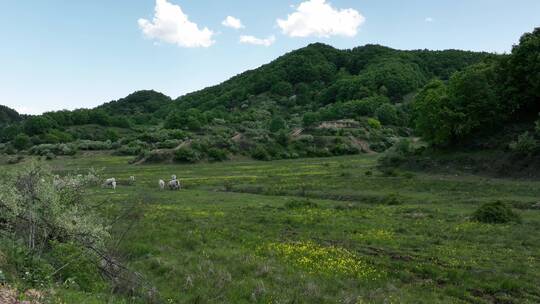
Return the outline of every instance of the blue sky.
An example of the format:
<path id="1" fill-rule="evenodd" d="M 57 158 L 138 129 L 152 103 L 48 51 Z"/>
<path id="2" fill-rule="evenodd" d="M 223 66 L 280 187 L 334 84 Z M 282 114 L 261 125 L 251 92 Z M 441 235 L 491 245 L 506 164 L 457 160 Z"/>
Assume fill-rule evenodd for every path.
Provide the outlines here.
<path id="1" fill-rule="evenodd" d="M 323 42 L 339 48 L 349 48 L 370 43 L 375 43 L 401 49 L 446 49 L 450 48 L 494 52 L 508 52 L 521 35 L 540 25 L 540 1 L 536 0 L 329 0 L 276 0 L 270 1 L 236 0 L 225 1 L 195 0 L 161 0 L 162 16 L 155 16 L 156 0 L 15 0 L 0 0 L 0 103 L 31 114 L 52 110 L 92 107 L 108 101 L 123 97 L 136 90 L 153 89 L 174 97 L 221 82 L 245 70 L 255 68 L 287 52 L 314 42 Z M 237 29 L 221 24 L 228 15 L 241 21 L 243 28 Z M 242 35 L 244 43 L 239 42 Z"/>

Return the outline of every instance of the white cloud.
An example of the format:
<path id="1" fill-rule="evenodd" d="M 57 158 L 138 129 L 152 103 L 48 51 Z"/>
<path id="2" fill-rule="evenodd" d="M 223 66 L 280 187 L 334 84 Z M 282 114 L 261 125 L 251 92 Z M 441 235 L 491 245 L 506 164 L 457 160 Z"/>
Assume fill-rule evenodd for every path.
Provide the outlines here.
<path id="1" fill-rule="evenodd" d="M 192 48 L 197 47 L 209 47 L 215 43 L 212 39 L 214 33 L 206 27 L 202 29 L 195 23 L 191 22 L 186 14 L 182 10 L 180 6 L 172 4 L 166 0 L 156 0 L 155 14 L 152 21 L 140 18 L 138 21 L 139 26 L 145 36 L 149 38 L 184 47 Z"/>
<path id="2" fill-rule="evenodd" d="M 360 26 L 365 22 L 365 17 L 360 14 L 356 9 L 339 9 L 334 8 L 324 0 L 307 0 L 299 5 L 294 13 L 288 15 L 287 19 L 278 19 L 277 22 L 283 33 L 291 37 L 304 37 L 313 36 L 320 37 L 341 36 L 352 37 L 356 35 Z"/>
<path id="3" fill-rule="evenodd" d="M 232 16 L 227 16 L 225 20 L 222 23 L 223 26 L 235 29 L 240 29 L 245 28 L 240 19 L 236 18 Z"/>
<path id="4" fill-rule="evenodd" d="M 268 38 L 263 39 L 252 36 L 247 35 L 243 35 L 241 36 L 240 37 L 240 43 L 257 45 L 266 46 L 266 47 L 270 46 L 274 43 L 276 39 L 273 35 L 268 37 Z"/>
<path id="5" fill-rule="evenodd" d="M 426 22 L 430 23 L 435 21 L 434 20 L 432 17 L 426 17 L 425 19 L 425 23 Z"/>

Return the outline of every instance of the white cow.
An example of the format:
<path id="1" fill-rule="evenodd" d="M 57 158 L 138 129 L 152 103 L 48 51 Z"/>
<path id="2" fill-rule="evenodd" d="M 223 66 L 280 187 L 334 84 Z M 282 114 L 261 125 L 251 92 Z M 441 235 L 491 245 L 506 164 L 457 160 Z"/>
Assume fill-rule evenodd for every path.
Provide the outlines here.
<path id="1" fill-rule="evenodd" d="M 164 190 L 165 188 L 165 181 L 161 179 L 159 181 L 159 186 L 161 190 Z"/>
<path id="2" fill-rule="evenodd" d="M 176 179 L 169 181 L 169 189 L 172 190 L 180 190 L 181 188 L 181 186 L 180 181 L 176 180 Z"/>
<path id="3" fill-rule="evenodd" d="M 114 190 L 116 187 L 116 179 L 114 178 L 110 178 L 106 180 L 105 181 L 102 186 L 105 187 L 112 187 Z"/>
<path id="4" fill-rule="evenodd" d="M 176 180 L 177 180 L 177 176 L 176 175 L 172 175 L 171 178 L 173 181 Z"/>

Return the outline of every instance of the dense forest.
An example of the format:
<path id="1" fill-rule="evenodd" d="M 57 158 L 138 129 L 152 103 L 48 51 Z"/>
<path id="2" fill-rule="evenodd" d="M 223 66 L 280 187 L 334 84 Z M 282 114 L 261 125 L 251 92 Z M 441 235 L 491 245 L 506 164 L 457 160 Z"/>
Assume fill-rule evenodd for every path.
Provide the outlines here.
<path id="1" fill-rule="evenodd" d="M 135 162 L 171 161 L 192 162 L 203 160 L 218 161 L 241 155 L 263 160 L 376 152 L 382 152 L 399 142 L 400 138 L 421 137 L 432 146 L 441 148 L 481 146 L 506 150 L 529 156 L 538 154 L 540 133 L 538 118 L 540 107 L 540 28 L 523 36 L 510 54 L 502 55 L 454 50 L 440 51 L 419 50 L 403 51 L 376 45 L 368 45 L 348 50 L 341 50 L 319 43 L 291 52 L 260 68 L 243 73 L 219 85 L 173 99 L 155 91 L 139 91 L 119 100 L 110 102 L 96 108 L 51 112 L 36 116 L 22 116 L 7 107 L 0 107 L 0 152 L 9 154 L 26 153 L 52 158 L 88 150 L 108 150 L 119 155 L 133 155 Z M 484 141 L 503 129 L 512 129 L 505 140 Z"/>

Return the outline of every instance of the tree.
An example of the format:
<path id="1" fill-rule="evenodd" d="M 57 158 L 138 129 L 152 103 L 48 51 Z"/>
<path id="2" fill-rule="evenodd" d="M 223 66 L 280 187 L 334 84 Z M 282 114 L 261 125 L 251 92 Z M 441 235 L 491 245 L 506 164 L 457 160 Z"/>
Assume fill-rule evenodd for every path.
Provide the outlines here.
<path id="1" fill-rule="evenodd" d="M 271 119 L 269 127 L 270 132 L 275 133 L 281 130 L 286 128 L 286 124 L 285 120 L 281 117 L 278 116 Z"/>
<path id="2" fill-rule="evenodd" d="M 441 80 L 434 80 L 426 85 L 419 93 L 413 104 L 414 119 L 417 132 L 426 140 L 434 144 L 447 144 L 452 138 L 451 112 L 448 108 L 449 99 L 446 85 Z"/>
<path id="3" fill-rule="evenodd" d="M 89 123 L 94 124 L 96 124 L 104 126 L 109 126 L 110 124 L 110 118 L 108 114 L 104 110 L 98 109 L 94 109 L 96 110 L 91 110 L 89 114 Z"/>
<path id="4" fill-rule="evenodd" d="M 426 78 L 420 68 L 416 63 L 406 62 L 405 60 L 397 59 L 390 59 L 378 62 L 377 62 L 370 65 L 359 74 L 360 83 L 368 87 L 373 91 L 387 96 L 393 101 L 397 101 L 402 100 L 405 95 L 416 90 L 426 83 Z"/>
<path id="5" fill-rule="evenodd" d="M 89 203 L 85 202 L 84 190 L 86 185 L 100 180 L 94 173 L 85 176 L 75 177 L 69 176 L 62 178 L 54 177 L 50 170 L 38 163 L 31 163 L 18 172 L 2 177 L 3 181 L 0 185 L 0 221 L 13 229 L 14 238 L 25 240 L 27 247 L 30 251 L 38 254 L 49 246 L 51 241 L 72 242 L 89 246 L 93 249 L 99 249 L 109 235 Z"/>
<path id="6" fill-rule="evenodd" d="M 165 128 L 170 129 L 184 129 L 191 130 L 195 131 L 201 129 L 202 125 L 206 120 L 203 114 L 197 109 L 192 108 L 185 111 L 177 110 L 169 114 L 165 122 Z"/>
<path id="7" fill-rule="evenodd" d="M 391 104 L 386 103 L 384 104 L 383 104 L 376 110 L 375 115 L 380 122 L 385 125 L 396 125 L 398 122 L 398 113 L 395 107 Z"/>
<path id="8" fill-rule="evenodd" d="M 28 135 L 24 134 L 18 134 L 13 140 L 13 146 L 18 150 L 23 150 L 29 147 L 30 145 L 30 138 Z"/>
<path id="9" fill-rule="evenodd" d="M 475 133 L 493 130 L 495 126 L 499 124 L 507 118 L 507 114 L 503 109 L 498 95 L 496 91 L 497 81 L 494 64 L 481 63 L 470 67 L 460 72 L 455 73 L 451 78 L 447 86 L 440 81 L 434 81 L 429 84 L 420 92 L 415 101 L 414 106 L 416 126 L 419 133 L 432 143 L 442 145 L 456 143 L 465 139 Z"/>
<path id="10" fill-rule="evenodd" d="M 458 139 L 462 139 L 474 132 L 487 130 L 487 132 L 507 118 L 507 114 L 503 110 L 496 90 L 497 84 L 498 86 L 494 64 L 483 64 L 474 65 L 454 74 L 451 78 L 448 85 L 449 106 L 455 114 L 456 121 L 453 122 L 453 131 Z"/>
<path id="11" fill-rule="evenodd" d="M 271 93 L 275 94 L 280 96 L 287 97 L 291 96 L 293 92 L 293 88 L 291 84 L 287 82 L 283 81 L 280 81 L 272 86 Z"/>
<path id="12" fill-rule="evenodd" d="M 24 129 L 25 133 L 31 136 L 34 135 L 44 134 L 45 133 L 50 129 L 54 127 L 54 122 L 49 119 L 43 116 L 35 116 L 25 121 L 24 125 Z"/>
<path id="13" fill-rule="evenodd" d="M 504 74 L 505 78 L 501 87 L 504 88 L 504 100 L 509 103 L 508 105 L 511 111 L 516 111 L 520 114 L 527 116 L 540 112 L 540 72 L 540 34 L 540 28 L 536 28 L 532 33 L 527 33 L 522 36 L 519 44 L 513 47 L 511 55 L 503 60 L 501 72 L 499 73 Z"/>
<path id="14" fill-rule="evenodd" d="M 303 115 L 303 123 L 304 127 L 308 127 L 311 126 L 320 121 L 320 115 L 319 117 L 318 113 L 312 112 L 308 112 Z"/>

